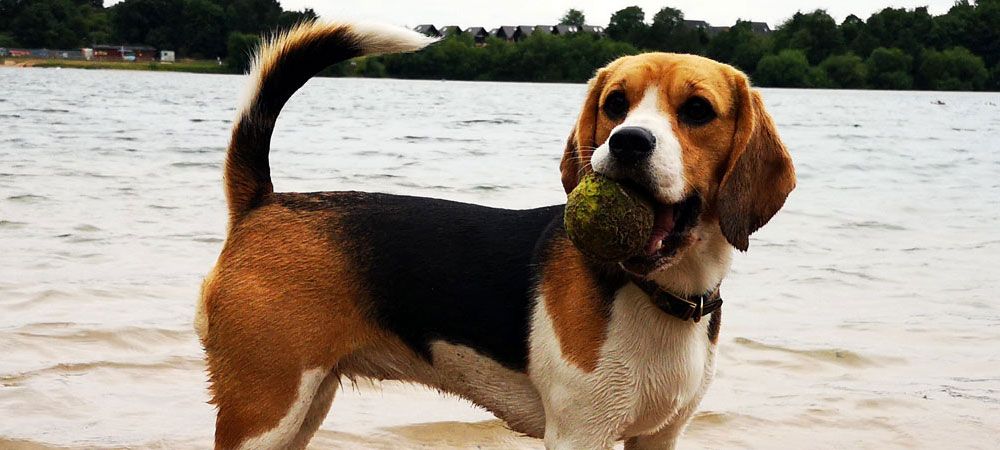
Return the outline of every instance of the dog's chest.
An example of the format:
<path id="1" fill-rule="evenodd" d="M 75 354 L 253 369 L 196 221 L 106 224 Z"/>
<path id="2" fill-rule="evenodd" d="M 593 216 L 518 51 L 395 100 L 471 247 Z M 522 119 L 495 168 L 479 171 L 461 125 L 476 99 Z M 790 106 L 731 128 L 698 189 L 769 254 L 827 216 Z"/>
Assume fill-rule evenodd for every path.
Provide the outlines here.
<path id="1" fill-rule="evenodd" d="M 665 314 L 653 305 L 645 294 L 632 284 L 617 291 L 610 311 L 605 337 L 601 346 L 596 367 L 589 371 L 571 363 L 561 352 L 550 312 L 541 303 L 535 314 L 532 337 L 531 376 L 545 398 L 570 410 L 581 408 L 593 411 L 584 415 L 589 421 L 615 417 L 616 426 L 623 437 L 652 433 L 672 421 L 681 409 L 698 403 L 714 370 L 714 346 L 709 339 L 707 319 L 699 323 L 679 320 Z"/>
<path id="2" fill-rule="evenodd" d="M 618 292 L 612 308 L 606 341 L 602 350 L 602 358 L 595 373 L 607 383 L 619 383 L 623 380 L 629 380 L 621 394 L 631 399 L 631 412 L 634 418 L 624 432 L 626 436 L 652 432 L 673 420 L 679 410 L 700 399 L 714 368 L 714 345 L 709 341 L 707 322 L 682 321 L 662 313 L 633 285 Z"/>

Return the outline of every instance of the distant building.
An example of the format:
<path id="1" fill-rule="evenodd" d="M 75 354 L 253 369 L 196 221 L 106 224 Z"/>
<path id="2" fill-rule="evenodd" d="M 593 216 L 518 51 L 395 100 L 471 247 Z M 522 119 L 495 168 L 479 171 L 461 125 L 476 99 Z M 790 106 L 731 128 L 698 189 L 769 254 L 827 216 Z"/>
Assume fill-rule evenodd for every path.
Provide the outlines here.
<path id="1" fill-rule="evenodd" d="M 442 26 L 439 30 L 442 36 L 446 36 L 461 35 L 463 32 L 459 26 L 452 25 L 450 26 Z"/>
<path id="2" fill-rule="evenodd" d="M 552 30 L 552 34 L 557 35 L 567 35 L 579 32 L 581 31 L 579 26 L 573 25 L 567 25 L 561 24 L 559 25 L 555 25 Z"/>
<path id="3" fill-rule="evenodd" d="M 513 35 L 512 40 L 516 41 L 520 41 L 529 37 L 533 34 L 534 30 L 534 26 L 524 25 L 520 25 L 515 28 Z"/>
<path id="4" fill-rule="evenodd" d="M 432 24 L 421 24 L 414 28 L 414 30 L 425 35 L 432 37 L 441 37 L 442 35 L 440 31 Z"/>
<path id="5" fill-rule="evenodd" d="M 158 55 L 155 48 L 148 46 L 141 45 L 137 46 L 113 45 L 93 45 L 93 59 L 100 61 L 155 61 Z"/>
<path id="6" fill-rule="evenodd" d="M 605 36 L 605 28 L 601 26 L 587 25 L 580 26 L 572 25 L 534 25 L 502 26 L 489 30 L 483 27 L 470 27 L 463 29 L 457 26 L 451 25 L 438 28 L 432 24 L 422 24 L 415 27 L 414 30 L 427 36 L 438 37 L 465 34 L 471 35 L 475 43 L 483 45 L 490 36 L 507 41 L 521 41 L 535 34 L 547 34 L 563 36 L 578 33 L 585 33 L 601 37 Z"/>
<path id="7" fill-rule="evenodd" d="M 486 40 L 490 35 L 489 31 L 482 27 L 470 27 L 465 29 L 464 33 L 467 34 L 472 35 L 475 43 L 480 44 L 484 44 Z"/>
<path id="8" fill-rule="evenodd" d="M 682 26 L 689 29 L 695 29 L 708 31 L 711 26 L 710 26 L 708 22 L 701 20 L 683 20 Z"/>
<path id="9" fill-rule="evenodd" d="M 708 35 L 708 36 L 713 37 L 727 31 L 731 28 L 727 26 L 721 26 L 717 27 L 715 26 L 711 26 L 706 30 Z"/>
<path id="10" fill-rule="evenodd" d="M 159 57 L 160 62 L 175 62 L 175 52 L 168 50 L 161 50 Z"/>
<path id="11" fill-rule="evenodd" d="M 554 32 L 554 26 L 550 25 L 536 25 L 534 28 L 534 32 L 537 33 L 553 34 Z"/>
<path id="12" fill-rule="evenodd" d="M 756 34 L 768 34 L 772 32 L 772 30 L 767 23 L 763 22 L 755 22 L 751 21 L 749 23 L 752 31 Z"/>
<path id="13" fill-rule="evenodd" d="M 698 20 L 683 20 L 682 27 L 693 30 L 704 30 L 708 36 L 713 37 L 723 32 L 727 31 L 732 27 L 724 26 L 720 27 L 712 26 L 706 21 Z M 748 22 L 752 32 L 756 34 L 768 34 L 772 32 L 768 24 L 764 22 Z"/>
<path id="14" fill-rule="evenodd" d="M 50 51 L 49 56 L 51 58 L 80 60 L 85 59 L 85 52 L 79 49 L 77 50 L 60 50 Z"/>
<path id="15" fill-rule="evenodd" d="M 510 41 L 514 40 L 514 35 L 517 27 L 511 26 L 501 26 L 491 31 L 491 35 L 499 39 Z"/>

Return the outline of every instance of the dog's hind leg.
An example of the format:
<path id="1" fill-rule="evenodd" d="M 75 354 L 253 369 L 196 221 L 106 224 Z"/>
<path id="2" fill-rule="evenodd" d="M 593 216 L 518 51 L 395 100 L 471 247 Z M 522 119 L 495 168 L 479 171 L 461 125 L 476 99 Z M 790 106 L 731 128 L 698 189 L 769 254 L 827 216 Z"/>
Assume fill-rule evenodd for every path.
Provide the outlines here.
<path id="1" fill-rule="evenodd" d="M 215 392 L 214 400 L 218 407 L 215 442 L 217 449 L 293 449 L 305 422 L 321 422 L 322 418 L 313 418 L 315 400 L 319 397 L 332 398 L 332 391 L 323 392 L 324 382 L 331 375 L 328 368 L 315 368 L 304 370 L 273 370 L 273 368 L 244 366 L 242 373 L 235 376 L 227 376 L 229 371 L 213 368 L 213 377 Z M 304 447 L 312 433 L 302 439 L 299 448 Z M 324 413 L 329 403 L 323 405 L 321 400 L 319 407 Z M 217 382 L 225 377 L 226 383 Z"/>
<path id="2" fill-rule="evenodd" d="M 327 415 L 329 411 L 340 383 L 340 374 L 335 370 L 328 373 L 320 385 L 315 394 L 303 421 L 294 439 L 289 447 L 295 449 L 305 449 L 307 445 L 322 423 Z"/>

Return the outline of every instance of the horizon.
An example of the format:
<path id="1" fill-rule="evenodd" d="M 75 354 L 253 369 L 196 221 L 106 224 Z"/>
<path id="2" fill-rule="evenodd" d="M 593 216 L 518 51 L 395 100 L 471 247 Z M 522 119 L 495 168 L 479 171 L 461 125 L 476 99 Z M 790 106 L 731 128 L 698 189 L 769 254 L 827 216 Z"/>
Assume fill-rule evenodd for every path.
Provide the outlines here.
<path id="1" fill-rule="evenodd" d="M 772 0 L 751 5 L 747 2 L 725 1 L 708 3 L 695 0 L 677 0 L 669 2 L 644 0 L 604 2 L 595 0 L 576 1 L 540 2 L 528 0 L 510 0 L 504 4 L 467 2 L 458 0 L 440 0 L 428 5 L 398 0 L 367 2 L 345 5 L 313 0 L 278 0 L 285 10 L 314 9 L 319 16 L 325 19 L 341 18 L 351 20 L 377 20 L 411 28 L 421 24 L 432 24 L 438 27 L 456 25 L 461 27 L 480 26 L 490 29 L 503 25 L 554 25 L 569 8 L 584 11 L 588 24 L 606 26 L 613 12 L 629 6 L 641 6 L 648 22 L 661 7 L 668 6 L 680 9 L 688 20 L 703 20 L 714 26 L 731 26 L 739 19 L 768 23 L 773 29 L 798 12 L 810 12 L 817 9 L 824 9 L 840 23 L 852 13 L 865 20 L 872 14 L 888 7 L 911 9 L 926 5 L 932 15 L 945 14 L 954 4 L 955 0 L 901 0 L 875 3 L 863 0 L 845 0 L 840 2 L 812 1 Z M 105 6 L 114 5 L 122 0 L 106 0 Z"/>

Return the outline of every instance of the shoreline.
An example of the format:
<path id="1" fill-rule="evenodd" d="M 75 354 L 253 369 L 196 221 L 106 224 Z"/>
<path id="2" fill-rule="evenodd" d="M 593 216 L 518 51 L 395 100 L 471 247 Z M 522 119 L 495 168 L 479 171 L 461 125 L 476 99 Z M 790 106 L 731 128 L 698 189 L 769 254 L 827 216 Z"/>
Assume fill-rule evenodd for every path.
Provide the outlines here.
<path id="1" fill-rule="evenodd" d="M 108 61 L 96 61 L 36 58 L 0 58 L 0 67 L 7 68 L 69 68 L 94 70 L 98 69 L 115 70 L 180 72 L 191 73 L 218 74 L 235 74 L 226 65 L 220 65 L 216 60 L 183 60 L 171 63 L 163 63 L 154 61 L 148 62 Z"/>

